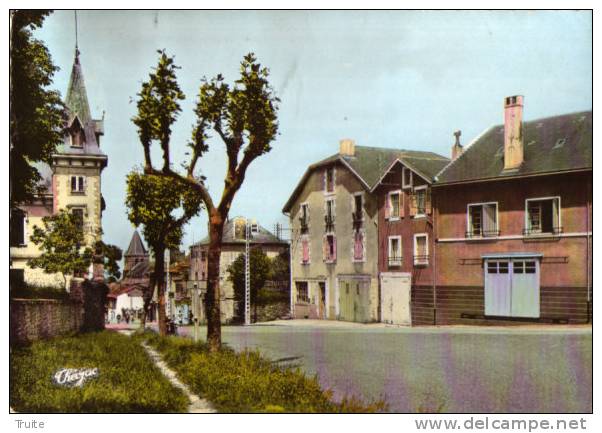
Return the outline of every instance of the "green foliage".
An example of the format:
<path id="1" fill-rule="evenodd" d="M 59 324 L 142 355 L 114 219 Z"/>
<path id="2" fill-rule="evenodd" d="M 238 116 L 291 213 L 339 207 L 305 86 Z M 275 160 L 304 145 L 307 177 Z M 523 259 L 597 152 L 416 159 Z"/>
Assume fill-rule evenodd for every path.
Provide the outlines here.
<path id="1" fill-rule="evenodd" d="M 60 288 L 43 286 L 38 286 L 29 284 L 13 288 L 10 292 L 10 298 L 33 299 L 68 299 L 70 295 L 64 288 Z"/>
<path id="2" fill-rule="evenodd" d="M 95 254 L 94 259 L 95 263 L 102 263 L 106 274 L 108 275 L 108 282 L 115 282 L 121 277 L 121 273 L 119 269 L 119 263 L 123 256 L 122 251 L 118 246 L 106 244 L 102 241 L 97 241 L 95 245 Z"/>
<path id="3" fill-rule="evenodd" d="M 168 365 L 176 371 L 180 379 L 190 387 L 193 392 L 207 399 L 221 412 L 312 412 L 316 413 L 335 412 L 380 412 L 386 410 L 386 406 L 383 402 L 365 403 L 355 398 L 346 398 L 340 403 L 332 401 L 332 392 L 322 390 L 316 377 L 310 378 L 304 375 L 298 368 L 282 366 L 262 357 L 258 352 L 245 351 L 238 353 L 226 348 L 216 352 L 210 352 L 206 344 L 193 342 L 189 339 L 178 337 L 162 337 L 147 333 L 135 338 L 148 341 L 160 351 Z"/>
<path id="4" fill-rule="evenodd" d="M 269 279 L 273 281 L 290 281 L 290 259 L 289 248 L 283 251 L 277 256 L 272 259 L 271 268 L 271 273 Z"/>
<path id="5" fill-rule="evenodd" d="M 128 218 L 136 226 L 143 226 L 142 233 L 150 248 L 156 253 L 158 246 L 170 249 L 179 247 L 183 233 L 183 227 L 189 220 L 200 212 L 201 206 L 201 199 L 188 185 L 177 180 L 154 175 L 143 174 L 133 170 L 127 177 L 127 191 L 125 204 L 128 209 Z M 179 211 L 180 216 L 176 216 Z"/>
<path id="6" fill-rule="evenodd" d="M 63 132 L 65 117 L 65 110 L 59 92 L 47 89 L 52 83 L 54 74 L 58 69 L 53 63 L 49 52 L 43 42 L 33 37 L 32 32 L 42 26 L 44 19 L 52 12 L 45 10 L 18 10 L 13 12 L 11 17 L 10 50 L 10 139 L 11 143 L 10 156 L 10 182 L 11 188 L 10 203 L 11 209 L 20 203 L 31 200 L 37 191 L 37 184 L 42 179 L 37 169 L 30 164 L 40 161 L 50 163 L 52 154 L 63 139 Z"/>
<path id="7" fill-rule="evenodd" d="M 151 361 L 141 346 L 132 343 L 131 338 L 109 331 L 98 332 L 69 337 L 61 337 L 46 341 L 40 341 L 26 347 L 12 348 L 10 354 L 10 404 L 17 412 L 48 413 L 142 413 L 186 412 L 189 400 L 180 390 L 172 386 L 165 377 Z M 52 384 L 52 377 L 57 370 L 64 368 L 92 368 L 99 367 L 99 377 L 86 382 L 83 387 L 65 388 Z"/>
<path id="8" fill-rule="evenodd" d="M 86 272 L 92 260 L 93 252 L 91 248 L 85 246 L 83 231 L 78 227 L 81 223 L 75 215 L 62 209 L 59 213 L 42 218 L 44 229 L 34 225 L 31 241 L 38 246 L 42 252 L 40 256 L 29 260 L 28 265 L 34 268 L 41 268 L 48 273 L 61 273 L 63 276 Z"/>
<path id="9" fill-rule="evenodd" d="M 44 229 L 34 225 L 33 233 L 30 238 L 33 243 L 39 246 L 42 253 L 39 257 L 33 258 L 28 261 L 28 265 L 34 268 L 40 268 L 49 273 L 61 273 L 64 278 L 68 275 L 72 275 L 86 272 L 93 261 L 103 263 L 112 281 L 120 276 L 118 261 L 122 258 L 121 249 L 115 246 L 106 244 L 100 240 L 95 243 L 94 250 L 85 245 L 84 233 L 81 229 L 81 221 L 76 215 L 62 209 L 59 213 L 42 218 Z"/>
<path id="10" fill-rule="evenodd" d="M 256 304 L 258 292 L 263 287 L 271 272 L 271 261 L 267 256 L 264 251 L 259 248 L 254 248 L 250 250 L 250 290 L 251 304 Z M 232 282 L 234 290 L 234 295 L 240 307 L 243 308 L 245 296 L 245 259 L 244 254 L 240 254 L 228 268 L 228 280 Z M 237 315 L 242 316 L 241 311 Z"/>

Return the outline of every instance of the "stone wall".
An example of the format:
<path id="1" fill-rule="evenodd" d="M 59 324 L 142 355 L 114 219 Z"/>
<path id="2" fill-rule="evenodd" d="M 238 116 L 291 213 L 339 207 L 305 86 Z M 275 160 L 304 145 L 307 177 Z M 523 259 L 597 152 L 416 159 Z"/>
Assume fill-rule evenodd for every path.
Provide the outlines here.
<path id="1" fill-rule="evenodd" d="M 108 288 L 103 282 L 87 281 L 80 282 L 74 281 L 71 286 L 70 299 L 63 300 L 51 299 L 10 299 L 10 344 L 27 344 L 37 340 L 51 338 L 56 336 L 79 332 L 96 331 L 104 329 L 105 315 L 105 304 Z"/>
<path id="2" fill-rule="evenodd" d="M 72 300 L 34 299 L 10 299 L 10 344 L 24 344 L 38 340 L 80 331 L 83 320 L 83 304 Z"/>

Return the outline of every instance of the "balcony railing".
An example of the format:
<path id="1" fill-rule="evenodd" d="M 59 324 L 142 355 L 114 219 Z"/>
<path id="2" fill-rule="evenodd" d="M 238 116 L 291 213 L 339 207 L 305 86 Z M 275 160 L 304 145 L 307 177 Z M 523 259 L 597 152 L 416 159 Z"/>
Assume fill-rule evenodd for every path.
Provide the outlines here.
<path id="1" fill-rule="evenodd" d="M 359 230 L 362 226 L 363 221 L 363 217 L 361 212 L 355 212 L 352 214 L 352 218 L 353 224 L 354 229 Z"/>
<path id="2" fill-rule="evenodd" d="M 301 216 L 299 218 L 300 228 L 302 233 L 306 233 L 308 230 L 308 221 L 307 217 Z"/>
<path id="3" fill-rule="evenodd" d="M 333 216 L 331 215 L 325 215 L 324 220 L 325 218 L 325 225 L 326 231 L 330 231 L 334 229 L 334 224 L 335 220 Z"/>
<path id="4" fill-rule="evenodd" d="M 563 227 L 552 227 L 551 229 L 545 230 L 538 228 L 527 228 L 523 229 L 523 235 L 531 237 L 531 236 L 536 237 L 546 237 L 550 236 L 552 237 L 556 237 L 563 233 Z"/>
<path id="5" fill-rule="evenodd" d="M 399 256 L 391 256 L 389 257 L 388 258 L 388 266 L 391 267 L 398 267 L 402 265 L 403 261 L 403 257 Z"/>
<path id="6" fill-rule="evenodd" d="M 476 230 L 467 231 L 464 236 L 468 239 L 472 239 L 477 238 L 477 239 L 486 238 L 498 237 L 500 235 L 500 231 L 499 229 L 489 230 L 482 230 L 480 229 Z"/>
<path id="7" fill-rule="evenodd" d="M 414 255 L 413 257 L 415 266 L 424 266 L 429 264 L 429 255 Z"/>

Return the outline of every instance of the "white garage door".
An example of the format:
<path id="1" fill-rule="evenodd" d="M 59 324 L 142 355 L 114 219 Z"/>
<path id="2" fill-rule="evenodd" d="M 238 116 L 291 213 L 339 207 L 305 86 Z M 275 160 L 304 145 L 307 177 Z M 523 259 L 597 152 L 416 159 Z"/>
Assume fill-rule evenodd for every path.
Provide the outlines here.
<path id="1" fill-rule="evenodd" d="M 403 325 L 411 325 L 411 311 L 410 307 L 411 295 L 411 274 L 407 273 L 383 273 L 381 276 L 381 306 L 382 322 L 385 323 Z"/>

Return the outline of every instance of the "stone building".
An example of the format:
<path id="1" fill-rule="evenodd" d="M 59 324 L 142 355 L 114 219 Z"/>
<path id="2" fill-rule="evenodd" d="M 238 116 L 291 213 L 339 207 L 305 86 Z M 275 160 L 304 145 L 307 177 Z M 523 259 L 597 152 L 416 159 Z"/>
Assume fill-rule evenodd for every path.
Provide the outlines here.
<path id="1" fill-rule="evenodd" d="M 230 322 L 234 317 L 234 289 L 232 284 L 228 279 L 227 269 L 236 259 L 239 255 L 245 253 L 245 229 L 246 219 L 242 217 L 236 217 L 227 221 L 223 230 L 222 252 L 220 258 L 221 313 L 223 322 Z M 190 269 L 188 287 L 193 288 L 195 284 L 201 289 L 203 297 L 207 282 L 207 274 L 209 238 L 207 237 L 190 247 Z M 269 258 L 273 258 L 288 249 L 288 242 L 280 239 L 263 227 L 256 223 L 252 223 L 250 229 L 250 248 L 261 248 Z"/>
<path id="2" fill-rule="evenodd" d="M 100 147 L 100 139 L 104 134 L 104 119 L 94 119 L 90 111 L 79 52 L 76 47 L 75 56 L 65 102 L 68 114 L 67 125 L 67 133 L 62 144 L 58 146 L 50 164 L 40 163 L 36 165 L 42 177 L 41 184 L 42 190 L 32 202 L 23 204 L 11 213 L 10 240 L 10 268 L 12 281 L 23 281 L 29 285 L 63 287 L 65 282 L 60 274 L 47 274 L 42 270 L 29 268 L 26 261 L 40 255 L 40 251 L 29 239 L 35 226 L 43 227 L 42 218 L 56 213 L 64 209 L 80 217 L 81 227 L 84 232 L 86 243 L 90 245 L 100 238 L 102 229 L 101 218 L 105 206 L 101 191 L 101 172 L 107 165 L 108 159 Z"/>

